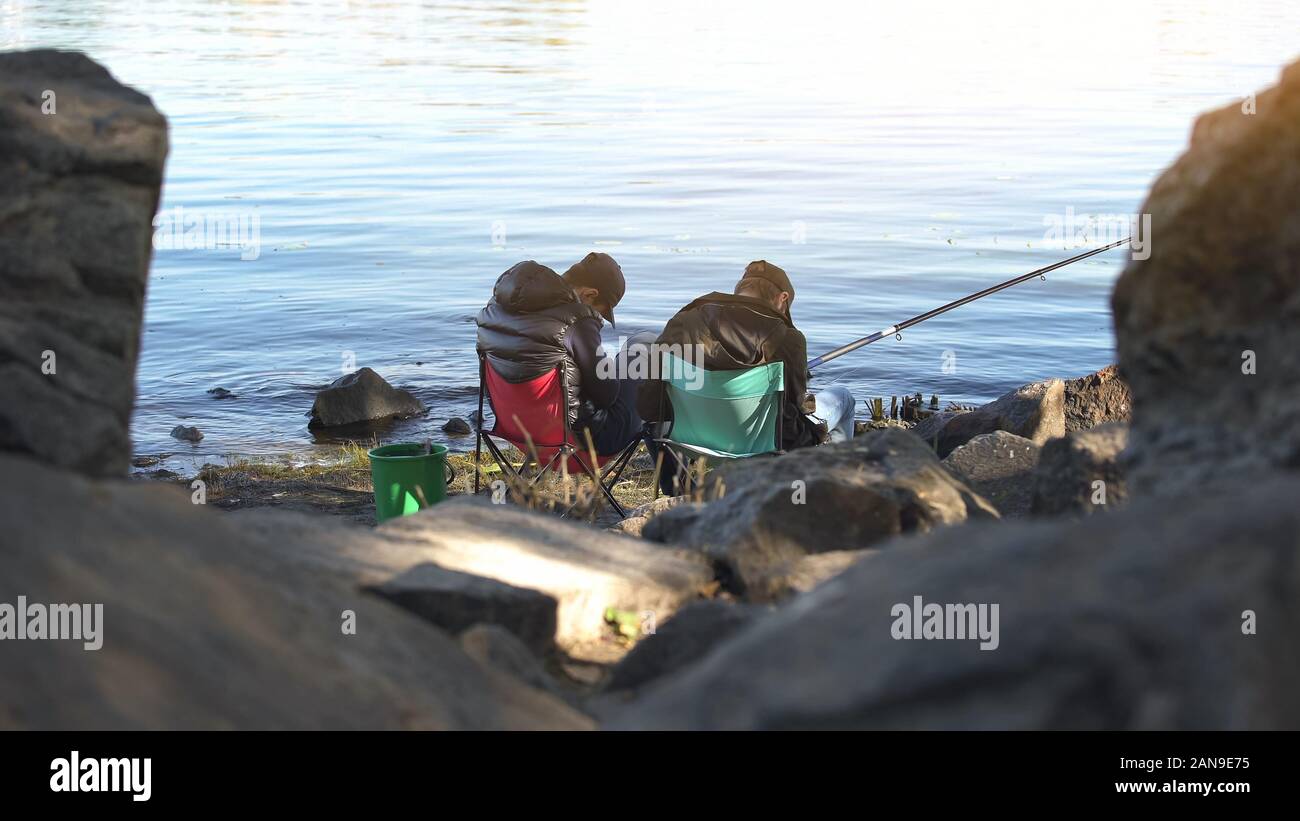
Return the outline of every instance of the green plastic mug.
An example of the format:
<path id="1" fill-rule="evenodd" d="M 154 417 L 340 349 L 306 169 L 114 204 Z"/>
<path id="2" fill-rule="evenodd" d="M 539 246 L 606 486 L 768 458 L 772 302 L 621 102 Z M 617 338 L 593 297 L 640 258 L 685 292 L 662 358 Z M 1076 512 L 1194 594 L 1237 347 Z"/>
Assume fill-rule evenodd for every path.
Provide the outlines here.
<path id="1" fill-rule="evenodd" d="M 376 508 L 376 522 L 382 522 L 392 518 L 413 514 L 446 498 L 446 488 L 455 478 L 454 468 L 447 462 L 448 447 L 441 445 L 433 445 L 426 455 L 423 444 L 393 444 L 378 447 L 369 451 Z"/>

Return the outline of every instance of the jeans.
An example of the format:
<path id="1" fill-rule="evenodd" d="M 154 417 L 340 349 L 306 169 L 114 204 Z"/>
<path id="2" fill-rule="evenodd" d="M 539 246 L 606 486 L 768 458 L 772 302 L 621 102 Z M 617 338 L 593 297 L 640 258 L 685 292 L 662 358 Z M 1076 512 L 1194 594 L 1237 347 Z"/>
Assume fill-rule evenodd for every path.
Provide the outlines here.
<path id="1" fill-rule="evenodd" d="M 829 442 L 844 442 L 854 437 L 854 416 L 855 400 L 846 388 L 839 386 L 831 386 L 815 393 L 816 407 L 812 417 L 826 423 L 830 435 Z"/>

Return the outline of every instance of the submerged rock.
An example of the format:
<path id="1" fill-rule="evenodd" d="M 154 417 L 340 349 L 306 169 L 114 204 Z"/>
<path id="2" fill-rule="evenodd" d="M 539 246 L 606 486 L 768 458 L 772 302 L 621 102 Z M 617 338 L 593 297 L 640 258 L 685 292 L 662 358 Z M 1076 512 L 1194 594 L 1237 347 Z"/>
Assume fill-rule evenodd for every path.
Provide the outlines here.
<path id="1" fill-rule="evenodd" d="M 716 645 L 702 660 L 661 681 L 606 723 L 615 729 L 1300 729 L 1300 667 L 1294 645 L 1300 614 L 1300 480 L 1275 473 L 1244 492 L 1220 499 L 1161 500 L 1078 522 L 1013 522 L 948 529 L 912 541 L 907 549 L 887 549 Z M 940 606 L 939 640 L 908 640 L 916 598 Z M 954 612 L 952 633 L 947 632 L 948 604 L 973 607 Z M 957 614 L 968 637 L 956 638 Z"/>
<path id="2" fill-rule="evenodd" d="M 170 436 L 183 441 L 198 442 L 204 438 L 203 434 L 197 427 L 178 425 L 172 429 Z"/>
<path id="3" fill-rule="evenodd" d="M 427 412 L 425 405 L 410 393 L 392 386 L 373 370 L 367 367 L 341 377 L 319 392 L 308 414 L 311 418 L 310 426 L 330 427 L 391 418 L 410 418 Z"/>
<path id="4" fill-rule="evenodd" d="M 1278 85 L 1250 98 L 1251 112 L 1238 102 L 1198 117 L 1186 152 L 1158 178 L 1140 211 L 1150 215 L 1148 258 L 1131 260 L 1117 282 L 1112 299 L 1120 366 L 1134 393 L 1130 486 L 1134 493 L 1211 493 L 1245 483 L 1258 484 L 1253 474 L 1265 469 L 1300 469 L 1300 196 L 1300 62 L 1287 66 Z"/>
<path id="5" fill-rule="evenodd" d="M 236 394 L 222 387 L 215 387 L 217 388 L 210 389 L 206 392 L 214 399 L 219 399 L 217 400 L 236 398 Z"/>
<path id="6" fill-rule="evenodd" d="M 450 435 L 465 435 L 473 433 L 473 429 L 467 421 L 461 418 L 457 417 L 448 420 L 441 428 L 444 432 Z"/>
<path id="7" fill-rule="evenodd" d="M 974 518 L 998 518 L 995 508 L 942 468 L 933 451 L 907 431 L 892 429 L 873 432 L 847 442 L 797 450 L 782 456 L 751 459 L 721 467 L 712 476 L 714 493 L 721 483 L 726 495 L 706 504 L 680 505 L 653 518 L 643 534 L 647 539 L 668 540 L 703 551 L 720 566 L 728 587 L 754 601 L 769 601 L 796 591 L 792 577 L 802 573 L 798 560 L 810 554 L 863 549 L 902 532 L 922 532 Z"/>
<path id="8" fill-rule="evenodd" d="M 1082 514 L 1113 510 L 1125 504 L 1128 495 L 1121 456 L 1127 445 L 1129 434 L 1128 425 L 1113 423 L 1087 430 L 1077 431 L 1064 438 L 1050 442 L 1044 447 L 1033 480 L 1032 512 L 1036 515 Z"/>
<path id="9" fill-rule="evenodd" d="M 1034 471 L 1039 461 L 1040 447 L 1030 440 L 1002 430 L 976 437 L 955 449 L 943 460 L 943 465 L 976 492 L 991 502 L 1003 517 L 1010 518 L 1022 517 L 1029 513 L 1033 489 Z"/>
<path id="10" fill-rule="evenodd" d="M 0 250 L 0 384 L 4 384 L 4 400 L 0 404 L 0 451 L 21 453 L 92 476 L 125 476 L 131 455 L 129 430 L 153 228 L 168 145 L 167 123 L 146 96 L 117 82 L 107 71 L 81 53 L 37 50 L 0 53 Z"/>
<path id="11" fill-rule="evenodd" d="M 1126 423 L 1131 419 L 1132 405 L 1131 391 L 1118 374 L 1118 366 L 1111 365 L 1092 374 L 1065 382 L 1064 407 L 1066 433 L 1093 428 L 1102 424 L 1118 422 Z"/>

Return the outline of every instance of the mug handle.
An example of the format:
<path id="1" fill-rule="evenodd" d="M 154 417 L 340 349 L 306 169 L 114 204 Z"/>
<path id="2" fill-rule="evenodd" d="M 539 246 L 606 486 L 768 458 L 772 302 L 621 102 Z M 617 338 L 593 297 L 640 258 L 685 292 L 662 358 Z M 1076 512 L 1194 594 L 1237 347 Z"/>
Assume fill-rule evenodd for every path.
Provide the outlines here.
<path id="1" fill-rule="evenodd" d="M 448 461 L 444 461 L 444 466 L 447 473 L 446 480 L 446 484 L 449 486 L 453 484 L 457 478 L 457 475 L 454 466 Z"/>

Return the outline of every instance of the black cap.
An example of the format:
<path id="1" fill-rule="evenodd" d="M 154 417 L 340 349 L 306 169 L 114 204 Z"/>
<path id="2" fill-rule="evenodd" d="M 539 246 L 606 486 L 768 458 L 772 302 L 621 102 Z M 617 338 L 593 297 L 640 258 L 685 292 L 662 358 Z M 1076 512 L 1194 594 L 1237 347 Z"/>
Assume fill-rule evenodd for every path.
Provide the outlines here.
<path id="1" fill-rule="evenodd" d="M 601 312 L 603 317 L 614 326 L 613 309 L 621 300 L 625 293 L 626 283 L 620 266 L 610 255 L 598 252 L 591 252 L 565 272 L 564 279 L 572 286 L 582 286 L 597 289 L 608 305 L 607 310 Z"/>
<path id="2" fill-rule="evenodd" d="M 795 291 L 786 272 L 781 268 L 764 260 L 750 262 L 746 267 L 742 279 L 749 278 L 756 278 L 766 280 L 777 286 L 780 290 L 789 294 L 791 304 L 794 299 Z"/>

